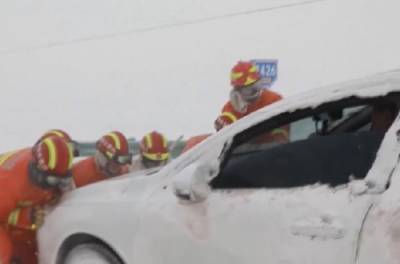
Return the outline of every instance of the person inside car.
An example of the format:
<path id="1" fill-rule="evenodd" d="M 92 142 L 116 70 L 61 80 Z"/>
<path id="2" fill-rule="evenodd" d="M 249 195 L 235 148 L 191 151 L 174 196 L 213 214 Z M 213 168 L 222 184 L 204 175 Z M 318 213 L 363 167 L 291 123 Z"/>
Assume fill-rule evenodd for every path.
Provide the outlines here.
<path id="1" fill-rule="evenodd" d="M 373 105 L 373 108 L 371 116 L 371 126 L 370 130 L 373 131 L 378 131 L 385 132 L 389 129 L 396 117 L 398 113 L 398 108 L 396 104 L 392 102 L 381 102 L 383 103 L 378 103 Z"/>

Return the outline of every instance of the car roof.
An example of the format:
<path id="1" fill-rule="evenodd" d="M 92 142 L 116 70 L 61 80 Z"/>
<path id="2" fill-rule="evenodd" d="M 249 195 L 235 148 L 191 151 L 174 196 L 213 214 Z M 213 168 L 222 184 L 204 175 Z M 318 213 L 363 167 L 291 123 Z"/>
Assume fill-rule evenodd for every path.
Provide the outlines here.
<path id="1" fill-rule="evenodd" d="M 208 148 L 217 146 L 224 142 L 238 133 L 265 120 L 281 114 L 307 108 L 315 108 L 325 103 L 336 101 L 353 96 L 361 98 L 370 98 L 387 95 L 388 93 L 400 91 L 400 69 L 370 75 L 366 77 L 314 89 L 308 91 L 297 95 L 289 96 L 279 101 L 265 107 L 238 120 L 232 124 L 215 133 L 195 147 L 189 156 L 184 155 L 183 159 L 192 160 L 208 151 Z M 182 159 L 178 156 L 177 163 L 173 162 L 171 167 L 175 167 L 175 164 L 181 163 Z"/>

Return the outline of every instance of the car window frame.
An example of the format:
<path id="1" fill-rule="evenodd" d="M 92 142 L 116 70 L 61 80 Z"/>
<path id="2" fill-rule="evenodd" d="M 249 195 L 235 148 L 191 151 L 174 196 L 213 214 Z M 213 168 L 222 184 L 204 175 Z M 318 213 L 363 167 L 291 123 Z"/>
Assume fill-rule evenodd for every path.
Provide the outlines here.
<path id="1" fill-rule="evenodd" d="M 327 102 L 314 107 L 312 106 L 301 108 L 293 112 L 284 112 L 270 118 L 262 121 L 234 135 L 231 143 L 229 147 L 221 158 L 219 171 L 218 175 L 211 180 L 214 180 L 218 178 L 223 170 L 226 166 L 236 147 L 237 147 L 253 138 L 254 138 L 263 133 L 266 133 L 274 129 L 314 115 L 324 112 L 332 111 L 332 110 L 365 105 L 379 102 L 383 99 L 386 100 L 388 99 L 396 102 L 400 102 L 400 92 L 394 91 L 396 92 L 391 92 L 385 95 L 381 95 L 372 97 L 359 97 L 354 95 L 336 100 Z M 382 142 L 378 149 L 378 151 L 382 148 Z M 384 139 L 385 137 L 389 130 L 385 132 Z M 223 189 L 231 189 L 229 188 L 220 188 Z M 369 170 L 370 171 L 374 164 Z M 392 125 L 395 123 L 395 120 Z"/>

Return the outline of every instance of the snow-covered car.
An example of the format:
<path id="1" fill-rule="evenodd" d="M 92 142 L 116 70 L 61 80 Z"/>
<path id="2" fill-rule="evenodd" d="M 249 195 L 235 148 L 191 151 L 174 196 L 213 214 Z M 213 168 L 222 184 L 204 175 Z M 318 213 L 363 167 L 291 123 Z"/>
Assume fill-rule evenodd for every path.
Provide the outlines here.
<path id="1" fill-rule="evenodd" d="M 400 263 L 400 121 L 396 114 L 400 103 L 400 71 L 392 71 L 320 89 L 288 98 L 259 110 L 216 133 L 160 170 L 123 176 L 75 190 L 65 196 L 59 205 L 49 211 L 44 225 L 39 232 L 40 263 L 114 263 L 145 264 L 214 263 L 223 264 L 248 263 L 301 264 Z M 289 143 L 263 142 L 263 134 L 289 126 Z"/>

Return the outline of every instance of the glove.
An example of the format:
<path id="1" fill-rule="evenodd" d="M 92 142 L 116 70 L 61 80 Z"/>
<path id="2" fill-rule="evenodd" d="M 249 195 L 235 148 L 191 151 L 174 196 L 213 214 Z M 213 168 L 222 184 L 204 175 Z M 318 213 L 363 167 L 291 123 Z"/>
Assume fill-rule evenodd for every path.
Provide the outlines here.
<path id="1" fill-rule="evenodd" d="M 215 128 L 217 132 L 218 131 L 224 127 L 236 121 L 237 119 L 237 117 L 232 113 L 228 112 L 224 112 L 215 120 L 214 125 Z"/>
<path id="2" fill-rule="evenodd" d="M 214 126 L 216 131 L 218 131 L 230 123 L 226 122 L 225 118 L 221 116 L 217 118 L 214 122 Z"/>
<path id="3" fill-rule="evenodd" d="M 11 226 L 23 229 L 31 230 L 35 230 L 39 228 L 39 227 L 43 225 L 44 219 L 45 214 L 43 208 L 36 206 L 38 207 L 32 207 L 18 208 L 14 210 L 9 214 L 8 221 L 8 225 Z"/>

